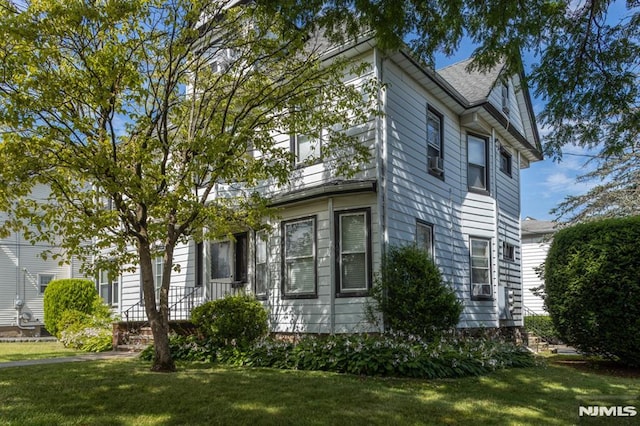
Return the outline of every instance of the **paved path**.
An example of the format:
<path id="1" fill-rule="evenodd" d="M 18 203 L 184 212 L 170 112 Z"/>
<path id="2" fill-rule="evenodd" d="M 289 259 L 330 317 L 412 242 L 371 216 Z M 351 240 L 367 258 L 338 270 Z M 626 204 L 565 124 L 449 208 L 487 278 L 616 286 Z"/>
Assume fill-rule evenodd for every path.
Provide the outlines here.
<path id="1" fill-rule="evenodd" d="M 29 360 L 14 361 L 4 362 L 0 362 L 0 368 L 4 368 L 25 366 L 34 365 L 53 364 L 75 362 L 85 361 L 100 360 L 119 358 L 132 358 L 139 355 L 139 353 L 129 352 L 122 352 L 110 351 L 112 352 L 93 353 L 83 354 L 67 357 L 53 358 Z"/>

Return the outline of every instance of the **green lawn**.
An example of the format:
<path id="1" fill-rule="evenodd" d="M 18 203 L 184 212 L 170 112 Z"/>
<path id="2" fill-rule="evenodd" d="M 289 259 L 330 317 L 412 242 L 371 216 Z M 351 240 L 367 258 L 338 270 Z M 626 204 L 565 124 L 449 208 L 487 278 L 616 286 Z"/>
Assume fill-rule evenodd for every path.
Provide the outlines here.
<path id="1" fill-rule="evenodd" d="M 65 348 L 60 342 L 15 342 L 17 343 L 0 342 L 0 362 L 15 361 L 35 359 L 54 358 L 70 356 L 80 353 L 79 351 Z"/>
<path id="2" fill-rule="evenodd" d="M 640 408 L 640 379 L 615 377 L 577 370 L 571 367 L 551 364 L 545 367 L 501 371 L 488 376 L 443 380 L 428 380 L 373 378 L 328 373 L 225 367 L 200 364 L 179 364 L 179 372 L 173 374 L 151 373 L 148 364 L 135 358 L 0 369 L 0 425 L 151 425 L 204 424 L 342 425 L 497 424 L 565 425 L 579 423 L 578 407 L 583 399 L 587 401 L 601 395 L 632 399 L 636 407 Z M 610 424 L 611 419 L 604 419 L 599 424 Z"/>

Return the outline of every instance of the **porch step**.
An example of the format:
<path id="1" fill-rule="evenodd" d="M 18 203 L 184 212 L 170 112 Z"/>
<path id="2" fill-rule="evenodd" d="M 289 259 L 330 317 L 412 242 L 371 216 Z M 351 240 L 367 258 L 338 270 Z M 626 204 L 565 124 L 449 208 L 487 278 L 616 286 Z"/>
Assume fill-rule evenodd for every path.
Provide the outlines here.
<path id="1" fill-rule="evenodd" d="M 527 346 L 531 349 L 536 352 L 546 351 L 549 350 L 549 343 L 540 337 L 534 334 L 529 332 L 527 335 Z"/>

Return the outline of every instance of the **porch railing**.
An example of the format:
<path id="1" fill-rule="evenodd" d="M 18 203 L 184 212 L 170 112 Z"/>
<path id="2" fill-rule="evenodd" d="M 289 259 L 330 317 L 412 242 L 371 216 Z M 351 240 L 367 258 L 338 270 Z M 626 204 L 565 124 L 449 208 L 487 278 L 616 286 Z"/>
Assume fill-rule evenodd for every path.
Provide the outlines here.
<path id="1" fill-rule="evenodd" d="M 222 298 L 227 294 L 232 294 L 234 289 L 231 283 L 217 282 L 210 282 L 203 286 L 193 287 L 170 287 L 168 300 L 169 304 L 169 320 L 188 320 L 194 308 L 208 301 Z M 142 299 L 122 313 L 122 317 L 123 321 L 128 322 L 147 321 L 144 301 Z M 159 300 L 159 295 L 156 291 L 156 300 Z"/>

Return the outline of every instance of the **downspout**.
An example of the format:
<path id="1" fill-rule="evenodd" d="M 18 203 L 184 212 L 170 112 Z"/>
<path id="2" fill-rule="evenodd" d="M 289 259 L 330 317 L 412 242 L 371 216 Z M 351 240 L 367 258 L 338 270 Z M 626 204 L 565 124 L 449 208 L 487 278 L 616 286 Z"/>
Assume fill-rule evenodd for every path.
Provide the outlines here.
<path id="1" fill-rule="evenodd" d="M 24 299 L 20 299 L 19 295 L 17 290 L 16 297 L 14 303 L 14 307 L 16 311 L 16 322 L 15 324 L 18 329 L 25 330 L 35 330 L 34 326 L 21 326 L 22 317 L 21 312 L 25 304 Z M 23 290 L 26 285 L 25 281 L 26 279 L 26 273 L 27 271 L 25 267 L 22 270 L 23 286 Z M 18 280 L 15 285 L 18 286 Z"/>
<path id="2" fill-rule="evenodd" d="M 497 283 L 497 292 L 496 296 L 495 310 L 498 327 L 500 326 L 500 292 L 503 291 L 500 284 L 500 257 L 499 253 L 500 249 L 500 234 L 499 230 L 500 214 L 498 197 L 499 195 L 498 191 L 497 170 L 498 166 L 496 153 L 499 152 L 499 148 L 495 133 L 495 128 L 492 128 L 493 156 L 493 160 L 491 161 L 492 167 L 493 180 L 495 187 L 495 195 L 494 199 L 495 211 L 495 238 L 496 244 L 495 265 L 496 275 L 494 279 Z"/>
<path id="3" fill-rule="evenodd" d="M 387 195 L 387 183 L 386 179 L 387 161 L 387 117 L 385 113 L 387 101 L 386 96 L 388 92 L 383 88 L 377 91 L 378 110 L 385 115 L 376 117 L 376 129 L 375 136 L 376 156 L 377 168 L 376 166 L 377 180 L 379 182 L 378 205 L 378 211 L 380 227 L 379 243 L 380 247 L 381 262 L 383 261 L 389 241 L 388 233 L 388 229 L 386 221 L 388 216 L 386 199 Z M 384 83 L 384 76 L 383 71 L 385 58 L 379 58 L 380 53 L 377 47 L 374 50 L 374 62 L 376 69 L 376 77 L 379 83 Z M 382 328 L 381 332 L 386 328 L 383 317 Z"/>
<path id="4" fill-rule="evenodd" d="M 330 334 L 335 334 L 335 308 L 336 286 L 336 245 L 334 211 L 334 202 L 333 197 L 329 197 L 328 200 L 329 228 L 331 245 L 330 243 L 330 313 L 329 311 L 330 319 Z"/>

